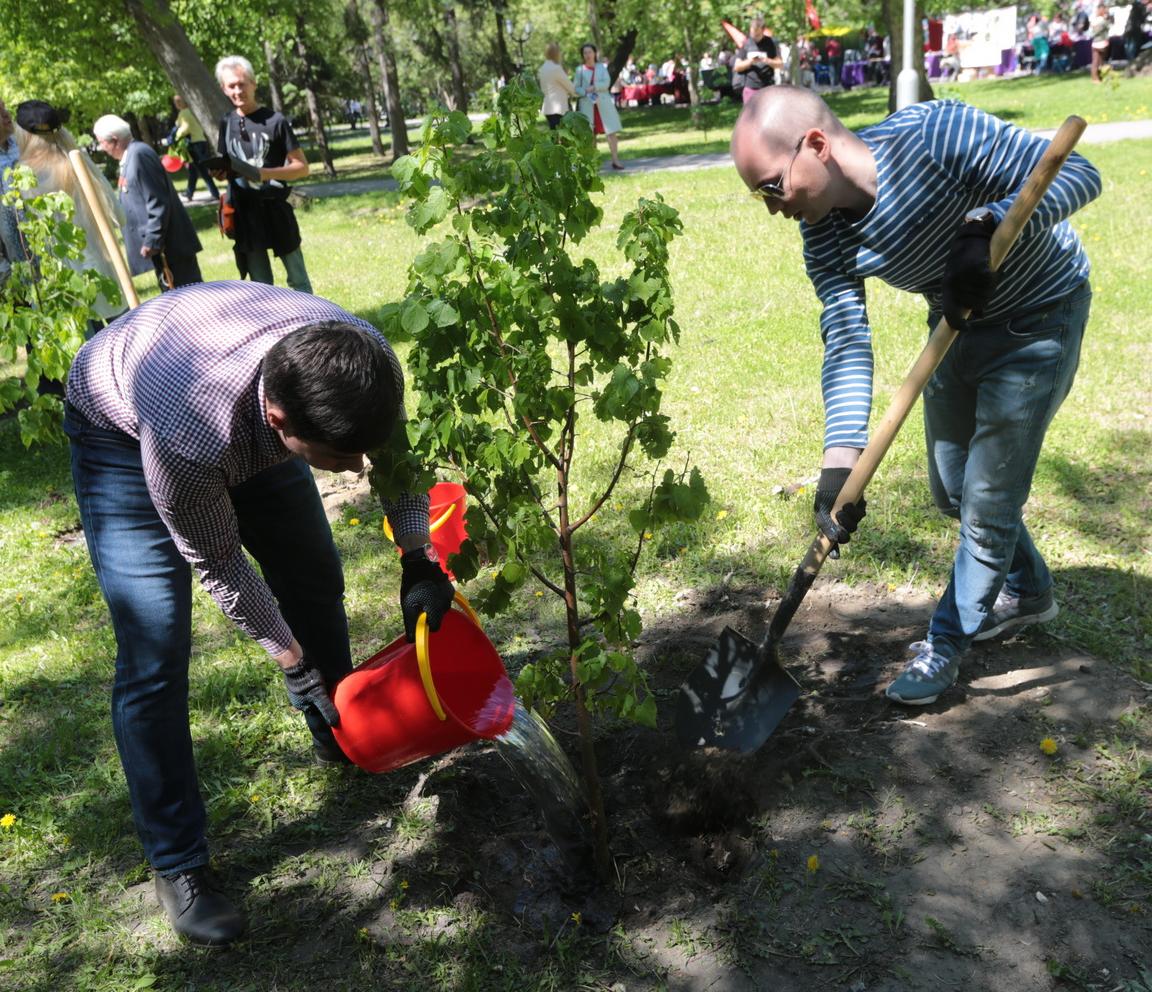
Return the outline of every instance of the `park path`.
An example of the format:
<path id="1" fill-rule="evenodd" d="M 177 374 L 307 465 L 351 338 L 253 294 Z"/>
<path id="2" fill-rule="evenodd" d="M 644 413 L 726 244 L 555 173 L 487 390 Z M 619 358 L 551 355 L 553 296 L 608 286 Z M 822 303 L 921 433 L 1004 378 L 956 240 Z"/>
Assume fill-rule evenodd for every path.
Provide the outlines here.
<path id="1" fill-rule="evenodd" d="M 614 173 L 608 166 L 607 157 L 602 172 L 605 176 L 623 176 L 639 173 L 690 171 L 702 169 L 731 166 L 731 156 L 726 152 L 666 155 L 624 159 L 627 167 L 623 173 Z M 294 187 L 298 192 L 309 197 L 324 198 L 397 190 L 397 182 L 389 177 L 323 182 Z M 1079 144 L 1103 144 L 1120 140 L 1152 138 L 1152 119 L 1138 121 L 1089 124 Z M 193 203 L 208 203 L 207 194 L 202 190 L 198 190 Z M 1050 139 L 1055 133 L 1054 129 L 1039 129 L 1034 133 Z"/>

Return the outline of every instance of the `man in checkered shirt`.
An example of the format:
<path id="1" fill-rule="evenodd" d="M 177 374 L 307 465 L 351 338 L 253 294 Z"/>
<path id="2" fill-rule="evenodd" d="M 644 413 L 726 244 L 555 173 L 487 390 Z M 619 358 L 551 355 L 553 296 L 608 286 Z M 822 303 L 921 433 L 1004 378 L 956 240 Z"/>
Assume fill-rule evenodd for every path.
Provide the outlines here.
<path id="1" fill-rule="evenodd" d="M 340 721 L 328 690 L 351 669 L 342 568 L 309 466 L 332 471 L 361 471 L 365 454 L 383 444 L 404 416 L 402 370 L 390 346 L 371 325 L 318 297 L 246 281 L 194 285 L 157 297 L 117 320 L 81 348 L 69 376 L 64 427 L 71 441 L 73 478 L 85 536 L 118 641 L 112 720 L 139 835 L 156 874 L 157 893 L 177 931 L 197 943 L 225 944 L 244 932 L 246 919 L 209 880 L 204 806 L 199 793 L 188 719 L 192 569 L 228 618 L 259 643 L 280 666 L 292 704 L 303 711 L 319 761 L 346 761 L 329 729 Z M 429 553 L 427 496 L 405 494 L 384 504 L 402 556 L 401 606 L 409 637 L 422 611 L 435 631 L 452 600 L 453 587 Z"/>

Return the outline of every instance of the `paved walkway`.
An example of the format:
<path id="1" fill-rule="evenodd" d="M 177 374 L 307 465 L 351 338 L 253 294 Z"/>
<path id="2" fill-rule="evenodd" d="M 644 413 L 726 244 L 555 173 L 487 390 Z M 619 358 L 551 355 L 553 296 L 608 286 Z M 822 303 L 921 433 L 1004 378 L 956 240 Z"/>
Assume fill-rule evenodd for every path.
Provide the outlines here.
<path id="1" fill-rule="evenodd" d="M 612 172 L 605 157 L 604 176 L 618 176 L 638 173 L 690 171 L 731 165 L 731 156 L 726 152 L 628 158 L 624 160 L 627 168 L 623 173 Z M 296 187 L 299 192 L 311 197 L 326 198 L 398 189 L 396 181 L 388 177 L 354 180 L 339 180 Z M 1142 121 L 1089 124 L 1079 144 L 1100 144 L 1129 139 L 1152 139 L 1152 119 Z M 197 204 L 210 202 L 204 190 L 198 190 L 193 202 Z M 1050 138 L 1056 133 L 1056 128 L 1034 132 L 1043 137 Z"/>

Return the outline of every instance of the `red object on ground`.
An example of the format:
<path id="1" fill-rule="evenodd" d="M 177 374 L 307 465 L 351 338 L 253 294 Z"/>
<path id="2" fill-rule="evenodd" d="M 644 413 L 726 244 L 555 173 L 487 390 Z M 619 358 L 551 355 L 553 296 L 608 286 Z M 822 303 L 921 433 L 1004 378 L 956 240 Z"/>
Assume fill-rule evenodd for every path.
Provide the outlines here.
<path id="1" fill-rule="evenodd" d="M 341 721 L 332 731 L 343 752 L 358 766 L 370 772 L 385 772 L 479 739 L 495 738 L 507 731 L 515 714 L 515 690 L 495 649 L 477 623 L 465 614 L 452 609 L 445 616 L 439 632 L 427 635 L 426 666 L 422 675 L 418 644 L 408 644 L 403 636 L 356 668 L 335 687 L 334 699 Z"/>
<path id="2" fill-rule="evenodd" d="M 184 164 L 182 160 L 178 157 L 170 155 L 163 155 L 161 159 L 162 164 L 166 171 L 170 173 L 174 173 L 178 172 L 182 169 Z"/>
<path id="3" fill-rule="evenodd" d="M 728 21 L 725 20 L 721 22 L 725 30 L 738 48 L 746 43 L 747 36 Z"/>

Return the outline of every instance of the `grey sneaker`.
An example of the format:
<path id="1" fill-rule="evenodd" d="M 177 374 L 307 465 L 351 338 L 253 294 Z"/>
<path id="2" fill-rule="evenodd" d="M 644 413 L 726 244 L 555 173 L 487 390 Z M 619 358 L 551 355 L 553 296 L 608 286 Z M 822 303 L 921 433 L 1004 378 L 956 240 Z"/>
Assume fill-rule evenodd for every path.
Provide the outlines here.
<path id="1" fill-rule="evenodd" d="M 1013 633 L 1029 625 L 1050 621 L 1058 615 L 1059 608 L 1054 598 L 1052 587 L 1043 593 L 1029 597 L 1017 597 L 1010 594 L 1003 588 L 998 595 L 992 610 L 986 618 L 980 630 L 974 635 L 973 640 L 978 642 Z"/>
<path id="2" fill-rule="evenodd" d="M 900 676 L 887 687 L 886 696 L 893 701 L 909 705 L 927 705 L 935 702 L 939 695 L 956 683 L 959 669 L 958 661 L 937 653 L 929 641 L 918 641 L 908 647 L 917 653 Z"/>

